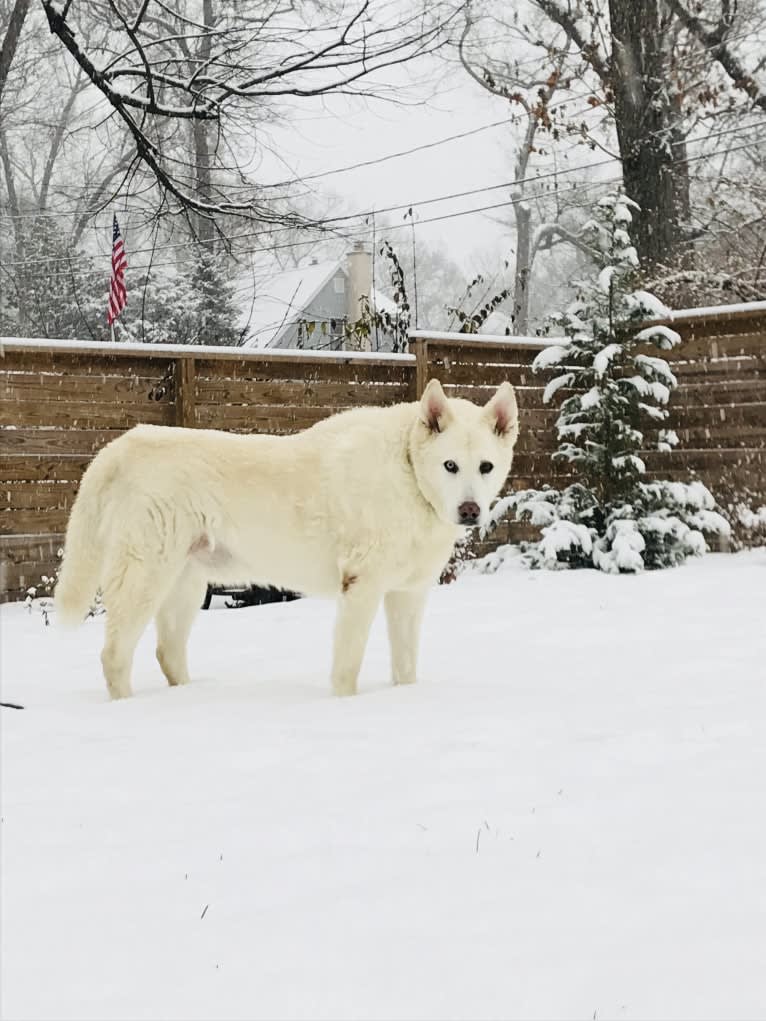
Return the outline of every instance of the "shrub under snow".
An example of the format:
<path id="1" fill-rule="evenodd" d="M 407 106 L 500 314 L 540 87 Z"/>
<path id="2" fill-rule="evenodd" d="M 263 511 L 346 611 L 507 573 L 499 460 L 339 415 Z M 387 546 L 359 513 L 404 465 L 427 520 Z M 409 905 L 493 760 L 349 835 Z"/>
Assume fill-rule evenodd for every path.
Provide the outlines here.
<path id="1" fill-rule="evenodd" d="M 666 326 L 639 326 L 667 310 L 648 292 L 630 289 L 638 261 L 628 231 L 636 204 L 619 192 L 599 200 L 590 224 L 601 260 L 595 279 L 582 284 L 576 302 L 551 321 L 566 334 L 569 343 L 549 346 L 534 360 L 535 371 L 557 371 L 545 388 L 544 401 L 565 394 L 557 423 L 559 446 L 553 458 L 565 463 L 580 480 L 562 490 L 551 487 L 517 493 L 499 502 L 493 514 L 495 523 L 507 511 L 542 528 L 541 540 L 524 545 L 525 558 L 531 565 L 549 567 L 595 567 L 611 574 L 672 566 L 707 550 L 706 535 L 729 535 L 729 524 L 716 510 L 714 498 L 701 482 L 645 481 L 646 467 L 640 453 L 651 445 L 646 430 L 655 430 L 655 448 L 668 451 L 678 441 L 674 431 L 660 428 L 667 417 L 667 403 L 677 382 L 665 358 L 645 352 L 648 345 L 666 351 L 679 342 L 679 335 Z"/>

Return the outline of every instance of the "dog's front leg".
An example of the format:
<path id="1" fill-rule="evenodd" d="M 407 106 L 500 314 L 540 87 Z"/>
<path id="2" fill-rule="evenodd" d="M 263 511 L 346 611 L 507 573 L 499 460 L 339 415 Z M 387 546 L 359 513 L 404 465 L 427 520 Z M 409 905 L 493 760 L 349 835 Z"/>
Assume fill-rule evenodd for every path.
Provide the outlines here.
<path id="1" fill-rule="evenodd" d="M 355 578 L 345 577 L 343 585 L 343 591 L 339 599 L 335 630 L 332 675 L 333 692 L 337 695 L 354 695 L 357 690 L 357 681 L 371 625 L 383 594 L 378 590 L 369 588 Z"/>
<path id="2" fill-rule="evenodd" d="M 423 613 L 429 589 L 391 591 L 385 595 L 385 607 L 391 652 L 392 674 L 394 684 L 410 684 L 416 681 L 418 651 Z"/>

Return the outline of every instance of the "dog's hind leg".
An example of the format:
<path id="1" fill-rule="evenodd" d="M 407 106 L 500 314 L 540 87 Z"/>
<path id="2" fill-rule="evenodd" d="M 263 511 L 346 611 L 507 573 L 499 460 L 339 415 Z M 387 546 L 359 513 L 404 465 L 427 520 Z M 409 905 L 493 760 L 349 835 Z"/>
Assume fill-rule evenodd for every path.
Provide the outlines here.
<path id="1" fill-rule="evenodd" d="M 372 589 L 360 582 L 354 576 L 345 576 L 343 580 L 343 591 L 339 598 L 334 640 L 332 683 L 334 693 L 338 695 L 352 695 L 356 693 L 358 676 L 372 622 L 380 602 L 382 593 L 376 588 Z"/>
<path id="2" fill-rule="evenodd" d="M 416 589 L 390 592 L 385 595 L 385 607 L 391 652 L 392 674 L 394 684 L 407 684 L 416 682 L 417 661 L 421 627 L 428 589 Z"/>
<path id="3" fill-rule="evenodd" d="M 115 699 L 128 697 L 131 693 L 130 673 L 136 644 L 182 570 L 182 563 L 158 557 L 151 561 L 148 556 L 138 557 L 128 548 L 117 551 L 112 560 L 103 591 L 103 601 L 106 611 L 106 636 L 101 658 L 105 678 L 110 695 Z"/>
<path id="4" fill-rule="evenodd" d="M 189 678 L 187 659 L 187 642 L 194 619 L 203 602 L 207 586 L 207 576 L 194 564 L 188 563 L 159 608 L 155 618 L 157 637 L 156 657 L 170 686 L 188 684 Z"/>

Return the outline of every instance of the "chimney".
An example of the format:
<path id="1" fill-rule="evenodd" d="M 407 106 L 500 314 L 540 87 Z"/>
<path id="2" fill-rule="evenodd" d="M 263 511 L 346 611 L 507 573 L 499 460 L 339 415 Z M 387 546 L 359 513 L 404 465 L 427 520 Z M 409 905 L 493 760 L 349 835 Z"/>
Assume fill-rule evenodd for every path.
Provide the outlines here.
<path id="1" fill-rule="evenodd" d="M 347 314 L 349 323 L 354 323 L 360 318 L 362 311 L 361 301 L 362 297 L 371 298 L 372 284 L 372 255 L 366 249 L 361 241 L 357 241 L 351 251 L 347 253 L 347 258 L 349 281 L 347 296 Z"/>

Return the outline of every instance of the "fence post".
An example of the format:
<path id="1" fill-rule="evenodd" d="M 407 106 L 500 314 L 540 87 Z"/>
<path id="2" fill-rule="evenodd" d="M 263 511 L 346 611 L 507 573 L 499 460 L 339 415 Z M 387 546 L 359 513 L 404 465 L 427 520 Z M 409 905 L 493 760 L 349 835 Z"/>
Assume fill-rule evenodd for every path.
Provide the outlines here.
<path id="1" fill-rule="evenodd" d="M 414 343 L 414 352 L 416 359 L 416 400 L 420 399 L 425 389 L 429 377 L 428 356 L 428 341 L 423 338 L 417 338 L 411 341 L 411 347 Z"/>
<path id="2" fill-rule="evenodd" d="M 195 381 L 196 375 L 195 359 L 191 357 L 182 357 L 175 360 L 174 367 L 175 397 L 175 421 L 177 426 L 192 428 L 196 427 Z"/>

